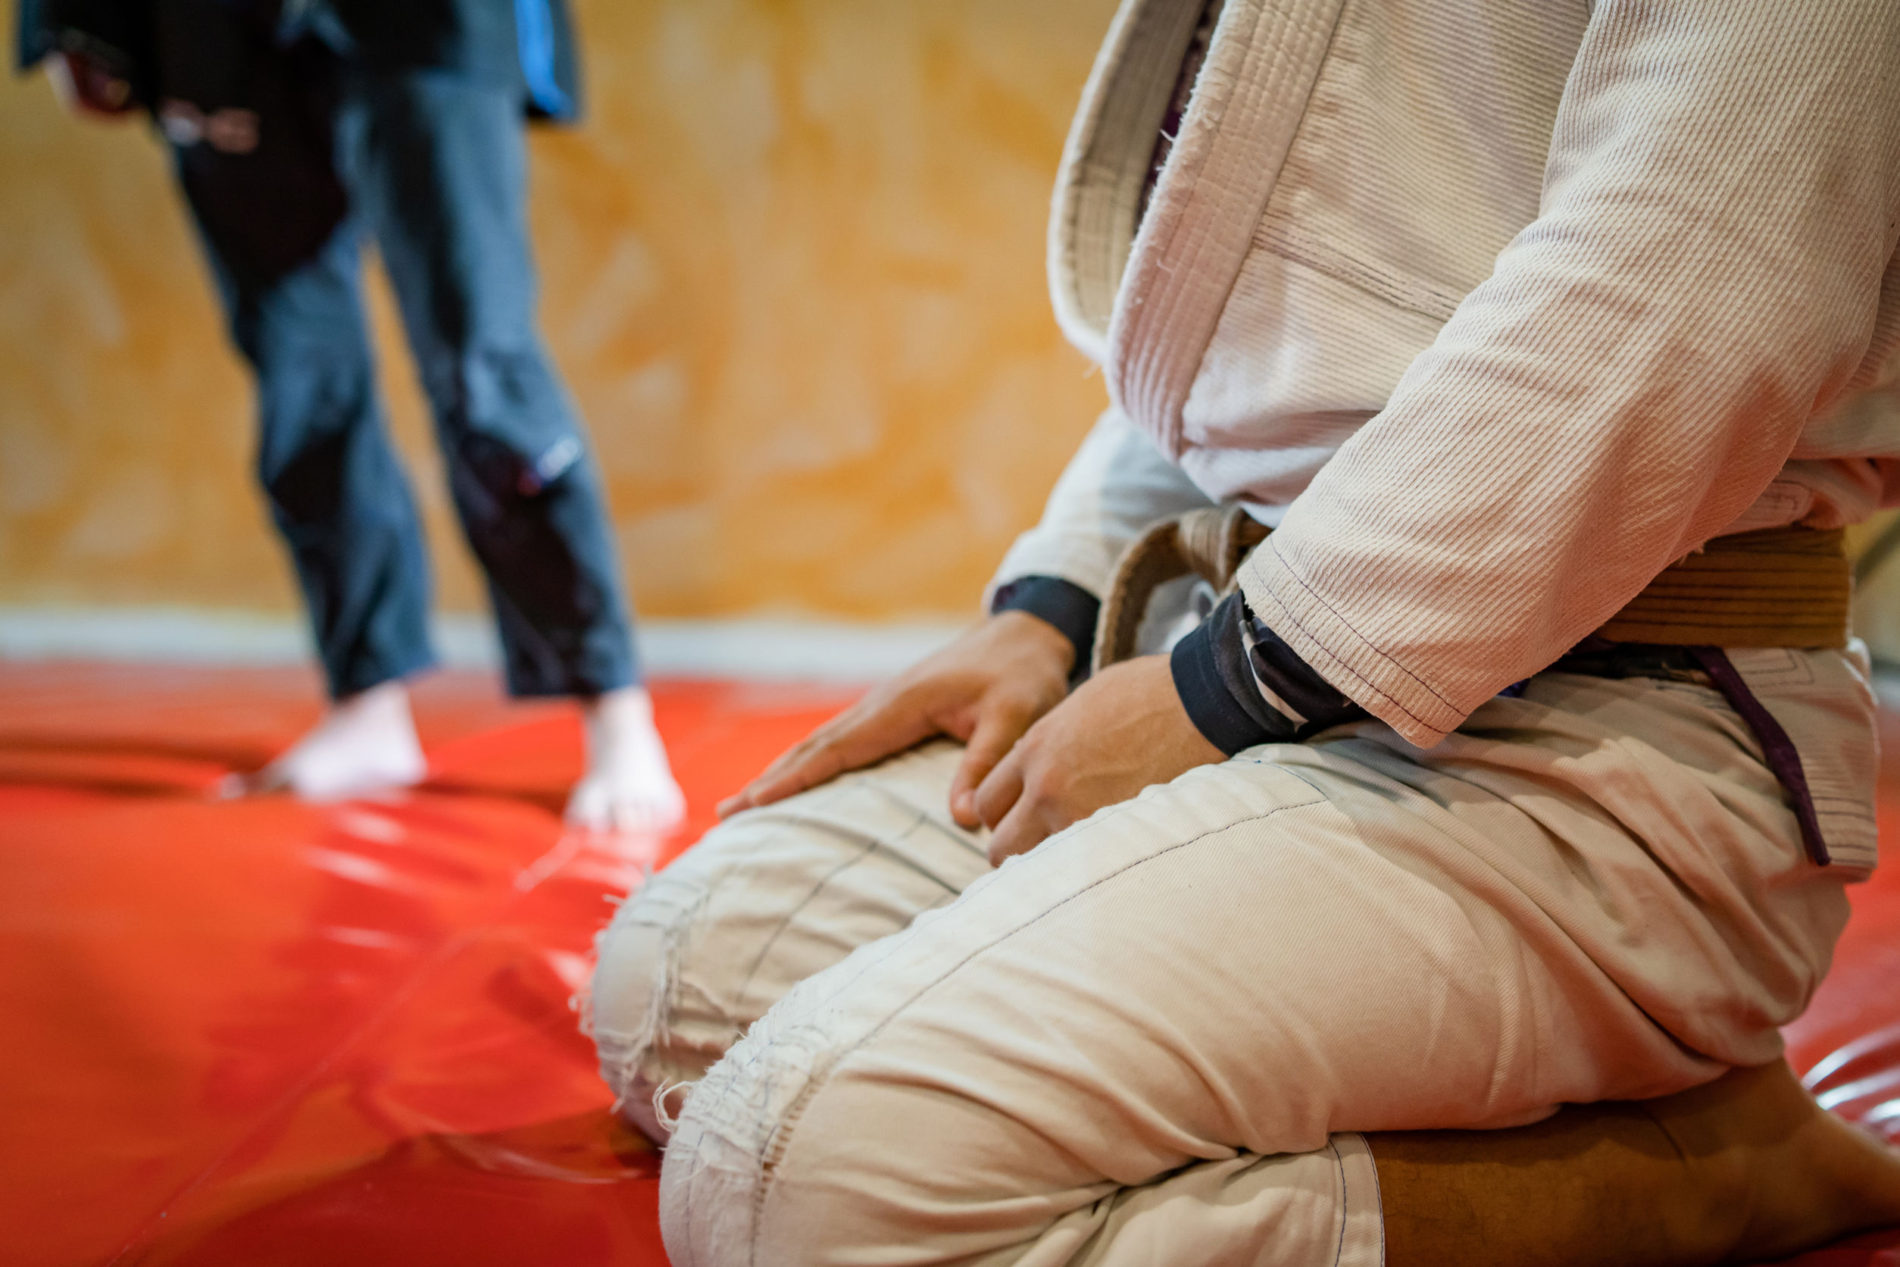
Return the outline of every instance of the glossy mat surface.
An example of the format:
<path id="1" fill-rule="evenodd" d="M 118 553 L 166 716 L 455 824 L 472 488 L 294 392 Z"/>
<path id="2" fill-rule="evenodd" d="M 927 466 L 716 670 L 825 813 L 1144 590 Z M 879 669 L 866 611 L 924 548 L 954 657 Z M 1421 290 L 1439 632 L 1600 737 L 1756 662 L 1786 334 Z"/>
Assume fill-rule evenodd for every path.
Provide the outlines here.
<path id="1" fill-rule="evenodd" d="M 0 1262 L 26 1267 L 119 1263 L 489 1267 L 538 1261 L 573 1267 L 662 1267 L 655 1216 L 657 1156 L 612 1123 L 591 1052 L 568 1005 L 610 901 L 706 826 L 713 802 L 849 697 L 843 692 L 671 683 L 656 690 L 659 719 L 695 815 L 685 832 L 614 848 L 563 834 L 557 813 L 580 758 L 578 727 L 560 706 L 508 706 L 486 679 L 444 674 L 421 688 L 417 710 L 435 765 L 429 785 L 400 799 L 315 808 L 281 798 L 230 804 L 210 795 L 225 772 L 261 763 L 315 716 L 313 682 L 294 672 L 0 665 Z M 1798 1063 L 1840 1110 L 1900 1139 L 1900 864 L 1859 893 L 1835 975 L 1790 1040 Z M 1900 1235 L 1804 1258 L 1809 1267 L 1900 1266 Z"/>

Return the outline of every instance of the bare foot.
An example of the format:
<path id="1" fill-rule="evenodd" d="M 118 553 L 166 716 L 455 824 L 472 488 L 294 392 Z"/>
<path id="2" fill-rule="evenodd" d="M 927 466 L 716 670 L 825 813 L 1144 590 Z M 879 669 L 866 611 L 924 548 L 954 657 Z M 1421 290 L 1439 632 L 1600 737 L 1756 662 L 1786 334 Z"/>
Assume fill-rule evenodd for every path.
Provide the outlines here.
<path id="1" fill-rule="evenodd" d="M 677 826 L 685 815 L 685 798 L 672 774 L 662 742 L 654 726 L 650 697 L 643 687 L 628 687 L 582 702 L 589 766 L 570 796 L 565 815 L 571 824 L 595 831 L 658 832 Z"/>
<path id="2" fill-rule="evenodd" d="M 341 800 L 414 785 L 425 776 L 427 765 L 415 729 L 406 689 L 400 682 L 387 682 L 336 702 L 317 725 L 260 772 L 230 775 L 219 789 L 227 798 L 285 791 L 312 802 Z"/>
<path id="3" fill-rule="evenodd" d="M 1900 1154 L 1819 1107 L 1783 1061 L 1758 1068 L 1734 1070 L 1709 1085 L 1637 1106 L 1668 1134 L 1691 1167 L 1706 1167 L 1735 1212 L 1735 1241 L 1722 1263 L 1744 1263 L 1784 1257 L 1864 1230 L 1900 1225 Z"/>

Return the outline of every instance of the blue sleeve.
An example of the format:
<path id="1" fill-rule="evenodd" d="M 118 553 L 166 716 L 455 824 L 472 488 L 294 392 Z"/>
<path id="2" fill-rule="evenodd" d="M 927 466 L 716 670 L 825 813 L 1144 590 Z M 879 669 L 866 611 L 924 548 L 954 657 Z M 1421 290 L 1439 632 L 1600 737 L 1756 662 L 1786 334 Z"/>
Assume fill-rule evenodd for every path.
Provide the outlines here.
<path id="1" fill-rule="evenodd" d="M 132 85 L 136 96 L 144 100 L 153 58 L 151 0 L 19 0 L 16 40 L 16 67 L 27 71 L 57 49 L 69 47 L 82 49 Z"/>
<path id="2" fill-rule="evenodd" d="M 41 0 L 18 0 L 16 35 L 16 70 L 24 72 L 34 67 L 53 49 L 53 38 L 44 18 L 44 7 Z"/>

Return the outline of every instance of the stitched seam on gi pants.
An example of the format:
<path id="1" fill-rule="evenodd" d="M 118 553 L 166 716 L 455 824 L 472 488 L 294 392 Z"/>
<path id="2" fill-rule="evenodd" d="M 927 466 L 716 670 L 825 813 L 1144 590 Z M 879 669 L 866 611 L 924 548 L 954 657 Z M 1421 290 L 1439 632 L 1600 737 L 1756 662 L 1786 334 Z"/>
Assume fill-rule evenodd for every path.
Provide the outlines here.
<path id="1" fill-rule="evenodd" d="M 754 1197 L 748 1263 L 756 1267 L 759 1234 L 764 1207 L 779 1162 L 784 1156 L 790 1130 L 829 1073 L 850 1056 L 876 1039 L 888 1025 L 931 990 L 947 981 L 976 958 L 991 951 L 1077 899 L 1143 865 L 1240 826 L 1260 822 L 1288 811 L 1331 804 L 1322 794 L 1311 800 L 1278 806 L 1261 813 L 1238 818 L 1133 861 L 1093 881 L 1041 911 L 1032 918 L 964 956 L 931 981 L 925 983 L 849 1047 L 829 1055 L 824 1070 L 814 1069 L 780 1119 L 778 1124 L 761 1142 L 757 1160 L 760 1176 Z M 1248 765 L 1270 766 L 1274 763 L 1247 760 Z"/>
<path id="2" fill-rule="evenodd" d="M 785 917 L 767 940 L 733 996 L 735 1008 L 742 1001 L 777 940 L 790 928 L 800 913 L 843 872 L 882 852 L 887 854 L 892 862 L 942 888 L 952 900 L 959 891 L 942 878 L 911 859 L 890 850 L 892 846 L 909 838 L 930 821 L 929 811 L 919 809 L 909 824 L 892 835 L 866 833 L 859 851 L 841 862 L 817 882 Z"/>
<path id="3" fill-rule="evenodd" d="M 1334 1267 L 1338 1267 L 1343 1251 L 1343 1244 L 1349 1223 L 1350 1203 L 1350 1185 L 1343 1159 L 1339 1153 L 1336 1143 L 1329 1137 L 1328 1148 L 1334 1158 L 1339 1173 L 1341 1192 L 1341 1204 L 1339 1224 L 1339 1234 L 1335 1250 Z"/>
<path id="4" fill-rule="evenodd" d="M 1373 1209 L 1381 1213 L 1377 1223 L 1379 1238 L 1379 1250 L 1378 1259 L 1380 1267 L 1384 1267 L 1386 1256 L 1386 1241 L 1382 1216 L 1383 1204 L 1382 1187 L 1375 1157 L 1372 1153 L 1369 1141 L 1365 1141 L 1366 1153 L 1372 1176 L 1373 1194 Z"/>
<path id="5" fill-rule="evenodd" d="M 790 909 L 765 941 L 754 961 L 734 992 L 735 1005 L 743 999 L 773 948 L 803 910 L 842 873 L 860 863 L 878 849 L 876 840 L 866 840 L 855 854 L 842 860 L 814 884 L 795 906 Z"/>

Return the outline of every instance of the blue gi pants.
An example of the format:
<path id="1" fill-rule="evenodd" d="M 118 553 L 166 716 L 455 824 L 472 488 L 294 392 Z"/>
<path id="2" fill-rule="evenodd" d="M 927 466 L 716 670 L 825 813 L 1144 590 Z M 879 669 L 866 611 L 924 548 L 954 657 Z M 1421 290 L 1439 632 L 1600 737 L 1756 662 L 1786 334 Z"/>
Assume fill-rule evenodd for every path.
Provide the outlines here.
<path id="1" fill-rule="evenodd" d="M 487 577 L 512 694 L 596 694 L 637 681 L 630 627 L 599 477 L 584 432 L 540 339 L 535 320 L 536 286 L 525 214 L 526 161 L 521 91 L 441 70 L 345 71 L 334 57 L 307 49 L 289 54 L 257 103 L 259 144 L 247 153 L 221 152 L 203 140 L 173 137 L 180 175 L 219 284 L 234 340 L 256 374 L 259 423 L 258 474 L 300 581 L 331 693 L 342 697 L 432 664 L 427 629 L 430 577 L 414 501 L 385 429 L 361 293 L 361 249 L 369 237 L 380 249 L 429 401 L 461 526 Z"/>

